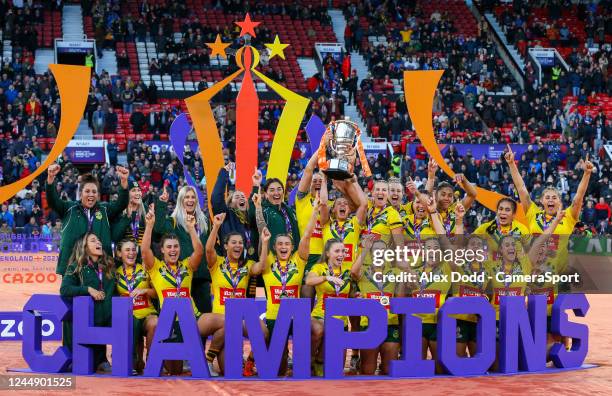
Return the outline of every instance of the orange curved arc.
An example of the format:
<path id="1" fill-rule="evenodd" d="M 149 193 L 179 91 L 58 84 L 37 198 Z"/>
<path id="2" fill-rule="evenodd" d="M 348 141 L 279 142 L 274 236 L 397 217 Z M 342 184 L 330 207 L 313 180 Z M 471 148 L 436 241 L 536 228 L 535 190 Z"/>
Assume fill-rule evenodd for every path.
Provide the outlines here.
<path id="1" fill-rule="evenodd" d="M 57 83 L 59 91 L 61 107 L 61 113 L 59 130 L 53 147 L 47 158 L 38 168 L 25 178 L 5 186 L 0 187 L 0 202 L 4 202 L 12 197 L 29 184 L 52 164 L 61 154 L 74 135 L 84 112 L 87 100 L 87 96 L 89 91 L 91 68 L 87 66 L 76 66 L 70 65 L 50 64 L 49 67 Z"/>
<path id="2" fill-rule="evenodd" d="M 437 143 L 436 142 L 432 124 L 432 113 L 434 96 L 440 79 L 445 70 L 432 70 L 430 71 L 404 71 L 404 90 L 409 114 L 417 134 L 422 144 L 444 172 L 452 178 L 455 174 L 445 161 Z M 504 195 L 478 187 L 476 187 L 477 191 L 477 195 L 476 200 L 491 210 L 495 212 L 497 203 Z M 517 220 L 526 224 L 526 217 L 520 205 L 518 205 Z"/>
<path id="3" fill-rule="evenodd" d="M 185 102 L 195 130 L 199 148 L 201 154 L 206 181 L 207 199 L 210 213 L 213 214 L 210 199 L 219 171 L 224 165 L 224 161 L 222 152 L 223 148 L 211 106 L 210 101 L 215 95 L 241 73 L 244 69 L 240 69 L 211 87 L 186 99 Z"/>

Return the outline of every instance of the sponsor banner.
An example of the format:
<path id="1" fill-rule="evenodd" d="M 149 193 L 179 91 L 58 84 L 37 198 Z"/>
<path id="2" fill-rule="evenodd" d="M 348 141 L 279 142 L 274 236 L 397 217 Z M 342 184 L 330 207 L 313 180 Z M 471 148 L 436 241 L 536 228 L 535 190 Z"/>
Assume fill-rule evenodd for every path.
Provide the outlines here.
<path id="1" fill-rule="evenodd" d="M 388 143 L 386 142 L 363 142 L 364 151 L 368 154 L 376 154 L 380 153 L 382 154 L 386 154 L 388 150 Z"/>
<path id="2" fill-rule="evenodd" d="M 541 66 L 554 66 L 555 60 L 555 49 L 548 49 L 540 48 L 536 49 L 531 47 L 528 52 L 536 59 L 537 59 Z"/>
<path id="3" fill-rule="evenodd" d="M 152 148 L 153 153 L 157 153 L 161 152 L 162 148 L 165 147 L 169 152 L 174 153 L 174 150 L 172 146 L 170 141 L 156 140 L 146 140 L 144 143 Z M 197 140 L 188 140 L 185 144 L 190 146 L 191 151 L 194 152 L 198 151 L 198 144 Z"/>
<path id="4" fill-rule="evenodd" d="M 484 154 L 489 160 L 496 160 L 502 156 L 507 146 L 506 144 L 453 144 L 460 156 L 464 156 L 470 153 L 474 158 L 480 160 Z M 516 158 L 519 159 L 527 150 L 530 145 L 524 144 L 512 144 L 511 146 Z M 415 158 L 416 148 L 420 145 L 414 144 L 408 144 L 405 151 L 413 158 Z M 559 151 L 559 145 L 546 145 L 551 155 L 558 155 Z M 447 153 L 451 145 L 445 144 L 438 144 L 443 156 Z"/>
<path id="5" fill-rule="evenodd" d="M 45 252 L 49 253 L 54 252 L 59 252 L 59 246 L 60 240 L 59 236 L 50 238 L 42 237 L 27 236 L 20 234 L 11 234 L 13 235 L 3 234 L 0 240 L 0 253 Z"/>
<path id="6" fill-rule="evenodd" d="M 105 146 L 105 140 L 71 140 L 69 144 L 66 147 L 64 151 L 73 163 L 106 163 Z"/>
<path id="7" fill-rule="evenodd" d="M 0 341 L 21 341 L 23 338 L 23 329 L 22 312 L 0 312 Z M 61 323 L 55 315 L 47 315 L 43 313 L 41 331 L 43 341 L 58 341 L 62 339 L 62 328 Z"/>
<path id="8" fill-rule="evenodd" d="M 591 237 L 593 238 L 585 237 L 574 236 L 570 238 L 569 251 L 575 254 L 597 255 L 602 256 L 612 256 L 612 237 Z"/>
<path id="9" fill-rule="evenodd" d="M 4 285 L 14 285 L 20 287 L 27 285 L 56 284 L 58 289 L 61 282 L 61 277 L 55 273 L 58 257 L 58 253 L 33 253 L 11 254 L 0 253 L 0 286 L 7 287 Z"/>
<path id="10" fill-rule="evenodd" d="M 612 144 L 606 144 L 605 143 L 604 148 L 609 158 L 612 160 Z"/>

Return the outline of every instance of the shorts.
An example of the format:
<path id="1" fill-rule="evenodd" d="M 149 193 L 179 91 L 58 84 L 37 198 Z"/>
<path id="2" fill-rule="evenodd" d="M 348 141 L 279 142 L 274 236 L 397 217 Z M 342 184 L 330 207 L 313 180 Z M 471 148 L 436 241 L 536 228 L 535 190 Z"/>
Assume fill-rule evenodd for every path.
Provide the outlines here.
<path id="1" fill-rule="evenodd" d="M 422 326 L 422 337 L 430 341 L 437 341 L 437 324 L 435 323 L 423 323 Z"/>
<path id="2" fill-rule="evenodd" d="M 313 265 L 317 263 L 320 259 L 321 256 L 318 254 L 310 254 L 308 258 L 305 268 L 304 273 L 303 280 L 302 284 L 304 285 L 307 277 Z"/>
<path id="3" fill-rule="evenodd" d="M 458 319 L 457 322 L 456 334 L 457 342 L 464 343 L 472 342 L 476 341 L 477 337 L 477 323 Z"/>
<path id="4" fill-rule="evenodd" d="M 400 343 L 400 332 L 399 325 L 388 325 L 387 328 L 387 336 L 385 340 L 384 339 L 384 343 L 390 342 L 391 343 Z M 362 327 L 362 331 L 367 330 L 368 326 Z"/>

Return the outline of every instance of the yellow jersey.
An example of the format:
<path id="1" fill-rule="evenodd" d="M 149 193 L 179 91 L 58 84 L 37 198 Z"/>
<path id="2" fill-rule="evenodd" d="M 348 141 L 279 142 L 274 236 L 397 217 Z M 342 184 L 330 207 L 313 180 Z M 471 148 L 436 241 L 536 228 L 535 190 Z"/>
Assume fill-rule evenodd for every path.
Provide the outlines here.
<path id="1" fill-rule="evenodd" d="M 395 296 L 396 282 L 384 282 L 384 276 L 391 274 L 398 276 L 401 271 L 399 268 L 386 264 L 379 273 L 380 275 L 376 275 L 377 271 L 374 271 L 374 268 L 379 268 L 372 265 L 365 269 L 362 276 L 358 282 L 358 287 L 362 298 L 378 300 L 387 311 L 388 325 L 399 325 L 398 316 L 390 311 L 390 299 Z M 368 326 L 368 316 L 361 316 L 360 323 L 362 327 Z"/>
<path id="2" fill-rule="evenodd" d="M 345 254 L 344 263 L 352 264 L 357 257 L 360 242 L 361 226 L 356 216 L 353 215 L 344 221 L 338 221 L 331 218 L 329 222 L 323 226 L 323 246 L 331 239 L 338 239 L 343 241 L 345 249 Z"/>
<path id="3" fill-rule="evenodd" d="M 246 298 L 250 277 L 249 272 L 254 262 L 253 260 L 248 260 L 242 266 L 238 266 L 239 263 L 230 261 L 225 257 L 218 256 L 216 262 L 209 268 L 212 281 L 213 304 L 212 311 L 214 313 L 225 314 L 225 300 L 231 298 Z"/>
<path id="4" fill-rule="evenodd" d="M 266 262 L 266 266 L 262 275 L 264 281 L 267 301 L 266 312 L 266 319 L 271 320 L 275 320 L 278 314 L 281 299 L 286 298 L 299 298 L 306 262 L 299 256 L 298 252 L 294 252 L 287 261 L 281 261 L 276 259 L 275 255 L 269 253 Z"/>
<path id="5" fill-rule="evenodd" d="M 457 266 L 457 272 L 462 275 L 462 280 L 452 283 L 452 295 L 458 297 L 483 297 L 489 299 L 486 293 L 487 287 L 489 283 L 489 275 L 485 262 L 480 262 L 474 261 L 471 263 L 467 263 L 461 266 Z M 473 322 L 478 322 L 478 317 L 474 314 L 457 314 L 455 315 L 450 315 L 458 319 Z"/>
<path id="6" fill-rule="evenodd" d="M 527 227 L 521 223 L 515 220 L 513 220 L 511 224 L 507 226 L 503 226 L 497 223 L 496 219 L 486 222 L 477 227 L 473 234 L 478 235 L 483 235 L 487 236 L 487 244 L 490 251 L 496 252 L 498 248 L 499 243 L 504 236 L 509 235 L 513 236 L 522 243 L 528 242 L 529 236 L 529 231 Z"/>
<path id="7" fill-rule="evenodd" d="M 552 311 L 552 307 L 557 296 L 559 287 L 558 283 L 546 282 L 533 282 L 528 284 L 526 294 L 531 295 L 535 295 L 542 294 L 546 296 L 547 302 L 547 315 L 551 317 Z M 558 256 L 554 258 L 548 258 L 543 266 L 536 269 L 535 265 L 532 269 L 532 274 L 535 275 L 548 273 L 555 274 L 561 274 L 567 270 L 567 262 L 563 260 L 560 260 Z"/>
<path id="8" fill-rule="evenodd" d="M 456 208 L 457 202 L 455 201 L 448 207 L 446 211 L 439 211 L 439 212 L 445 232 L 446 236 L 453 236 L 456 232 Z"/>
<path id="9" fill-rule="evenodd" d="M 412 292 L 413 297 L 424 298 L 435 298 L 435 312 L 428 314 L 416 314 L 415 316 L 421 317 L 423 323 L 433 324 L 437 322 L 437 315 L 439 308 L 443 305 L 451 287 L 451 266 L 446 262 L 442 262 L 433 268 L 430 266 L 425 267 L 421 261 L 418 266 L 414 267 L 416 274 L 419 290 Z"/>
<path id="10" fill-rule="evenodd" d="M 373 234 L 380 235 L 380 239 L 384 241 L 389 246 L 391 239 L 392 230 L 402 227 L 403 223 L 397 210 L 390 205 L 386 205 L 385 207 L 381 208 L 374 207 L 370 201 L 366 222 L 366 231 Z"/>
<path id="11" fill-rule="evenodd" d="M 124 297 L 129 297 L 132 291 L 136 289 L 150 289 L 151 287 L 149 280 L 149 277 L 142 264 L 136 264 L 134 268 L 127 268 L 124 266 L 118 266 L 115 273 L 116 279 L 116 286 L 119 296 Z M 152 303 L 148 295 L 144 294 L 133 298 L 133 316 L 137 319 L 143 319 L 152 314 L 158 314 Z"/>
<path id="12" fill-rule="evenodd" d="M 512 267 L 509 273 L 505 273 L 503 268 L 501 260 L 490 261 L 485 264 L 487 271 L 492 278 L 491 281 L 492 297 L 490 301 L 496 312 L 496 319 L 499 320 L 499 311 L 500 297 L 505 296 L 524 296 L 527 284 L 524 282 L 513 282 L 513 279 L 506 279 L 506 276 L 511 275 L 530 275 L 532 270 L 530 261 L 528 257 L 525 255 L 513 263 Z"/>
<path id="13" fill-rule="evenodd" d="M 312 215 L 314 198 L 309 192 L 303 195 L 298 192 L 296 196 L 295 204 L 296 214 L 300 235 L 304 235 L 305 229 Z M 312 233 L 310 241 L 310 255 L 319 255 L 323 252 L 322 230 L 322 226 L 320 222 L 320 217 L 318 214 L 315 227 Z"/>
<path id="14" fill-rule="evenodd" d="M 153 267 L 148 272 L 151 283 L 157 292 L 160 308 L 163 307 L 163 303 L 166 298 L 174 298 L 178 297 L 185 298 L 190 298 L 195 316 L 198 317 L 202 314 L 198 310 L 191 296 L 191 288 L 193 277 L 193 271 L 189 266 L 189 258 L 178 261 L 176 268 L 172 268 L 163 261 L 155 258 Z"/>
<path id="15" fill-rule="evenodd" d="M 325 315 L 325 300 L 328 298 L 348 298 L 349 296 L 351 286 L 350 277 L 350 264 L 343 263 L 338 273 L 336 272 L 325 263 L 316 263 L 312 268 L 309 274 L 313 273 L 318 276 L 335 276 L 341 278 L 344 282 L 342 286 L 336 286 L 328 281 L 327 280 L 320 284 L 315 286 L 316 296 L 316 303 L 311 313 L 311 317 L 319 319 L 324 319 Z M 336 318 L 343 320 L 345 325 L 348 325 L 348 318 L 345 316 L 333 316 Z"/>
<path id="16" fill-rule="evenodd" d="M 552 251 L 557 252 L 557 257 L 567 265 L 568 257 L 568 250 L 569 238 L 573 231 L 578 220 L 573 217 L 572 210 L 572 206 L 565 209 L 565 216 L 553 231 L 553 235 L 547 241 L 548 246 Z M 550 226 L 553 221 L 555 216 L 549 216 L 532 201 L 526 215 L 530 232 L 535 237 L 541 234 Z"/>

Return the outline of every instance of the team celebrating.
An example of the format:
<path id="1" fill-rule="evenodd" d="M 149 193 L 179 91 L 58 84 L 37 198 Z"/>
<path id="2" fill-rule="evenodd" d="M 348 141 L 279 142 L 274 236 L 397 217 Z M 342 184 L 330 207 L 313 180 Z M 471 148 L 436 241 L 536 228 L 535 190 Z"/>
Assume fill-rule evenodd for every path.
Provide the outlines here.
<path id="1" fill-rule="evenodd" d="M 57 271 L 62 277 L 60 294 L 67 297 L 92 296 L 95 326 L 110 326 L 113 295 L 133 298 L 134 334 L 134 374 L 142 373 L 157 324 L 158 313 L 167 298 L 191 298 L 198 329 L 204 341 L 210 337 L 205 354 L 212 375 L 223 375 L 225 304 L 228 298 L 255 298 L 258 285 L 265 291 L 266 309 L 260 325 L 267 341 L 273 333 L 282 298 L 306 298 L 311 300 L 312 375 L 323 375 L 325 303 L 326 298 L 356 298 L 375 299 L 387 309 L 388 335 L 377 349 L 352 351 L 347 360 L 347 372 L 365 375 L 388 374 L 390 361 L 399 359 L 402 352 L 401 337 L 403 318 L 389 310 L 391 297 L 435 298 L 436 313 L 418 314 L 422 321 L 422 357 L 437 360 L 437 310 L 451 297 L 481 296 L 487 298 L 499 317 L 500 296 L 547 295 L 548 316 L 562 284 L 517 282 L 515 277 L 480 277 L 485 281 L 451 281 L 381 282 L 382 275 L 411 272 L 420 280 L 422 274 L 535 274 L 568 272 L 568 239 L 579 219 L 588 182 L 594 167 L 586 158 L 582 178 L 570 207 L 563 208 L 560 193 L 553 186 L 545 189 L 535 202 L 523 182 L 510 146 L 504 155 L 520 200 L 504 197 L 498 201 L 494 218 L 467 234 L 463 219 L 477 197 L 476 188 L 461 174 L 454 175 L 454 183 L 436 182 L 437 164 L 430 159 L 427 182 L 420 190 L 411 179 L 405 186 L 399 179 L 375 180 L 370 190 L 362 188 L 356 177 L 346 180 L 328 180 L 324 172 L 319 172 L 316 152 L 309 161 L 299 183 L 294 203 L 290 203 L 284 183 L 278 179 L 266 179 L 257 168 L 252 177 L 252 192 L 232 190 L 230 177 L 234 164 L 230 162 L 220 170 L 210 201 L 212 211 L 210 220 L 200 204 L 197 191 L 191 185 L 180 188 L 173 209 L 167 186 L 155 202 L 145 206 L 139 184 L 130 181 L 128 170 L 118 165 L 117 173 L 122 182 L 117 201 L 100 203 L 99 182 L 88 174 L 81 177 L 79 201 L 63 201 L 57 193 L 56 179 L 62 168 L 57 163 L 48 168 L 46 192 L 49 205 L 62 219 L 63 229 Z M 485 251 L 485 260 L 458 264 L 438 258 L 421 257 L 410 265 L 400 260 L 386 260 L 383 266 L 372 264 L 379 251 L 405 246 L 432 250 L 467 249 Z M 457 315 L 457 355 L 470 357 L 476 353 L 478 315 Z M 335 317 L 343 321 L 347 331 L 356 332 L 368 329 L 368 317 Z M 97 346 L 94 354 L 95 366 L 101 372 L 110 372 L 105 346 Z M 177 376 L 190 368 L 181 360 L 164 364 L 165 373 Z M 256 363 L 251 353 L 244 358 L 243 375 L 256 376 Z M 287 346 L 278 375 L 291 375 L 291 362 Z M 63 345 L 72 348 L 72 324 L 64 322 Z M 181 342 L 182 336 L 177 322 L 168 342 Z M 564 341 L 549 331 L 548 345 Z M 519 221 L 519 208 L 525 215 L 525 223 Z"/>

